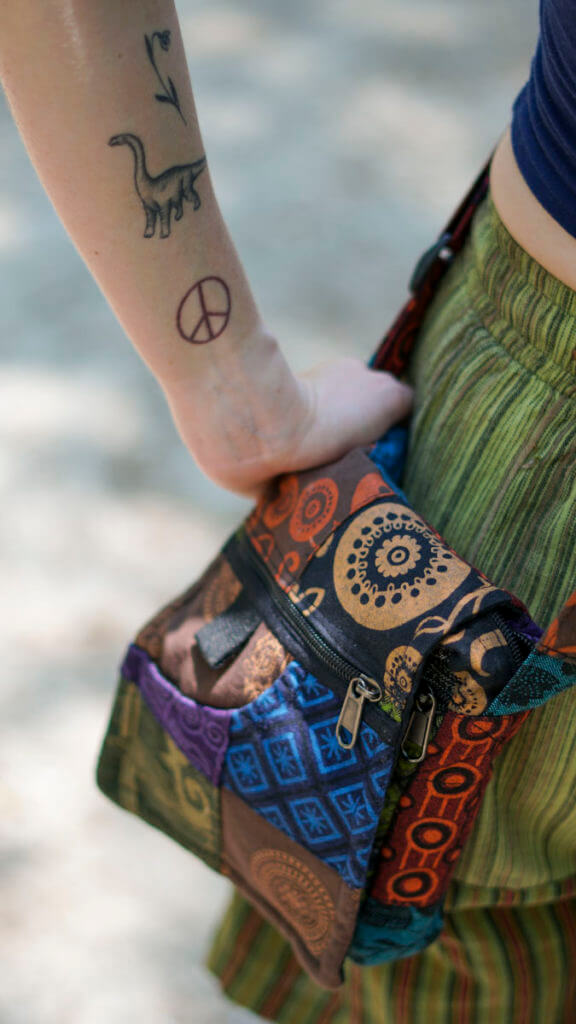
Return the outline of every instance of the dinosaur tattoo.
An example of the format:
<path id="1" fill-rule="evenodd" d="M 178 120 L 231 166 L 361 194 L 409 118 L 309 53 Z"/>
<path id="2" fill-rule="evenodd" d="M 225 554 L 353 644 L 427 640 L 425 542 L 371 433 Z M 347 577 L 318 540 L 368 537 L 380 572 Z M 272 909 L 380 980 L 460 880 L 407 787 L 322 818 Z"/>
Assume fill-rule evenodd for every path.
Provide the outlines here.
<path id="1" fill-rule="evenodd" d="M 183 201 L 192 201 L 194 211 L 198 210 L 201 204 L 200 197 L 193 183 L 206 167 L 206 160 L 204 156 L 192 163 L 170 167 L 155 177 L 148 172 L 144 147 L 140 139 L 135 134 L 123 133 L 110 137 L 109 146 L 127 145 L 132 151 L 134 159 L 134 185 L 146 215 L 145 238 L 154 237 L 157 219 L 160 219 L 160 237 L 165 238 L 170 235 L 172 210 L 177 221 L 183 217 Z"/>

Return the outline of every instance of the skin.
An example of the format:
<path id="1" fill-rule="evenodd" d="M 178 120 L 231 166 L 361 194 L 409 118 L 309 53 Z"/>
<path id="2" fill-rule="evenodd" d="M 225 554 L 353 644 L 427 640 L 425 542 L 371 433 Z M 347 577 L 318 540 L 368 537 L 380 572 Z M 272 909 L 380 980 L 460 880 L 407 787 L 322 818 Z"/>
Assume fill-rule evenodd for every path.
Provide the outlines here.
<path id="1" fill-rule="evenodd" d="M 386 374 L 368 370 L 360 360 L 351 358 L 331 361 L 294 376 L 275 336 L 262 320 L 214 196 L 208 166 L 196 182 L 202 205 L 175 223 L 169 237 L 142 239 L 142 206 L 126 168 L 106 143 L 119 134 L 132 132 L 144 139 L 154 172 L 200 159 L 204 152 L 175 9 L 169 0 L 0 0 L 0 77 L 31 159 L 67 230 L 123 326 L 164 391 L 176 425 L 191 454 L 209 477 L 237 493 L 258 497 L 264 481 L 279 472 L 302 469 L 336 458 L 354 445 L 369 443 L 410 411 L 411 392 Z M 576 242 L 542 208 L 520 176 L 507 131 L 498 145 L 491 171 L 492 196 L 499 214 L 513 237 L 542 265 L 571 288 L 576 288 Z M 213 274 L 225 281 L 231 293 L 233 314 L 222 336 L 207 345 L 188 345 L 175 330 L 175 314 L 182 299 L 193 283 Z M 159 84 L 144 50 L 144 36 L 160 29 L 170 31 L 170 50 L 157 55 L 177 85 L 181 113 L 153 98 Z"/>
<path id="2" fill-rule="evenodd" d="M 368 370 L 358 358 L 332 360 L 298 376 L 293 374 L 273 332 L 264 324 L 218 207 L 207 166 L 195 183 L 201 202 L 196 210 L 189 203 L 181 219 L 174 218 L 169 235 L 143 238 L 143 206 L 136 191 L 128 153 L 108 146 L 109 139 L 129 133 L 143 139 L 152 173 L 197 161 L 204 152 L 175 8 L 169 0 L 0 0 L 0 77 L 30 157 L 69 234 L 128 335 L 164 391 L 176 425 L 192 456 L 211 479 L 235 492 L 257 498 L 265 480 L 283 471 L 303 469 L 338 457 L 355 445 L 369 443 L 410 412 L 411 391 L 385 373 Z M 176 316 L 180 302 L 194 282 L 210 276 L 221 278 L 230 290 L 232 315 L 222 336 L 205 345 L 190 345 L 177 333 Z M 144 37 L 158 30 L 170 31 L 170 50 L 155 54 L 176 85 L 182 116 L 170 105 L 154 99 L 159 84 L 145 51 Z"/>
<path id="3" fill-rule="evenodd" d="M 568 234 L 544 209 L 525 183 L 515 159 L 508 129 L 501 139 L 495 152 L 491 168 L 491 190 L 493 200 L 500 217 L 514 239 L 541 265 L 570 288 L 576 289 L 576 238 Z"/>

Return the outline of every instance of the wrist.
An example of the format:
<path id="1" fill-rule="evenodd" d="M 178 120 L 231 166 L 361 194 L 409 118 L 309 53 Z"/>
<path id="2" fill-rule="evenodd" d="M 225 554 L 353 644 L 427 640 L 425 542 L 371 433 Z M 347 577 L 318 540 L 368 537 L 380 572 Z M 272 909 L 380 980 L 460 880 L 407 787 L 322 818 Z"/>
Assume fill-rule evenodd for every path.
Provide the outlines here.
<path id="1" fill-rule="evenodd" d="M 256 401 L 273 373 L 273 367 L 278 364 L 281 353 L 278 340 L 258 321 L 244 330 L 231 332 L 209 344 L 196 347 L 192 358 L 177 361 L 157 378 L 171 407 L 190 406 L 192 399 L 197 410 L 204 413 L 214 405 L 223 410 Z"/>
<path id="2" fill-rule="evenodd" d="M 253 494 L 255 485 L 281 471 L 291 451 L 300 444 L 308 415 L 306 390 L 292 372 L 275 337 L 259 324 L 255 331 L 235 344 L 212 346 L 212 360 L 204 362 L 200 371 L 163 387 L 174 421 L 185 444 L 206 474 L 229 489 Z"/>

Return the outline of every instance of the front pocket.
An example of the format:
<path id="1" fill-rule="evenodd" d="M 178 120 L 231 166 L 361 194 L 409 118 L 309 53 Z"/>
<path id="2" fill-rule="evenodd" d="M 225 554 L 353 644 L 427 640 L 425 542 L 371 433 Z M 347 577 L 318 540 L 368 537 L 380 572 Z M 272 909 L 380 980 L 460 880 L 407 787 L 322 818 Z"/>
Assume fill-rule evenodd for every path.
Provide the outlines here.
<path id="1" fill-rule="evenodd" d="M 363 885 L 370 853 L 395 757 L 395 747 L 382 741 L 375 731 L 362 721 L 354 749 L 344 749 L 338 742 L 335 731 L 342 704 L 336 695 L 294 661 L 266 690 L 242 708 L 219 709 L 203 705 L 186 696 L 165 677 L 144 650 L 132 644 L 122 665 L 122 678 L 136 684 L 148 709 L 192 766 L 215 787 L 225 786 L 274 826 L 329 865 L 352 887 Z"/>
<path id="2" fill-rule="evenodd" d="M 114 723 L 130 727 L 118 760 L 116 727 L 111 723 L 100 757 L 99 782 L 109 796 L 197 853 L 212 866 L 229 876 L 290 940 L 305 967 L 319 983 L 334 988 L 341 984 L 341 965 L 354 931 L 360 898 L 394 760 L 395 748 L 383 742 L 370 726 L 362 721 L 354 749 L 345 750 L 336 741 L 335 728 L 340 708 L 339 698 L 294 661 L 264 692 L 242 708 L 217 709 L 203 705 L 186 696 L 163 675 L 144 649 L 132 644 L 124 661 Z M 203 807 L 212 808 L 208 829 L 193 802 L 182 789 L 183 781 L 194 785 Z M 122 703 L 127 687 L 138 715 L 125 716 Z M 153 739 L 143 743 L 142 723 Z M 125 782 L 116 784 L 119 771 Z"/>
<path id="3" fill-rule="evenodd" d="M 357 741 L 353 748 L 345 749 L 338 742 L 336 731 L 341 705 L 338 697 L 296 662 L 292 662 L 271 687 L 250 704 L 233 711 L 229 722 L 230 736 L 220 781 L 267 821 L 335 870 L 349 886 L 356 888 L 364 884 L 370 855 L 396 753 L 395 747 L 387 743 L 363 720 L 359 727 Z"/>

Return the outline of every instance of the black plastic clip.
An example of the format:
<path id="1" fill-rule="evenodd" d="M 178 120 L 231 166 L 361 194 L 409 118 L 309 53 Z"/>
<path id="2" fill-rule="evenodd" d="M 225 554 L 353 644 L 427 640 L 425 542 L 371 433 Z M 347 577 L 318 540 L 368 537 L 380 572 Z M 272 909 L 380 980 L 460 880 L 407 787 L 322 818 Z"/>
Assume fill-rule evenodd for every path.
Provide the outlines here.
<path id="1" fill-rule="evenodd" d="M 418 291 L 424 282 L 433 264 L 439 259 L 447 264 L 452 260 L 454 253 L 450 246 L 453 237 L 448 233 L 444 233 L 434 244 L 425 251 L 419 259 L 415 267 L 410 280 L 409 287 L 410 291 L 414 294 Z"/>

